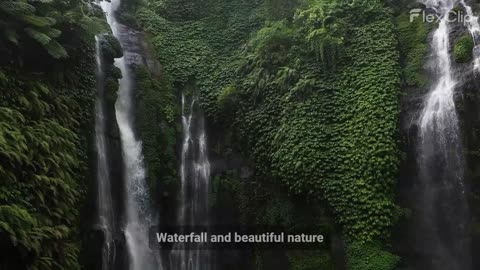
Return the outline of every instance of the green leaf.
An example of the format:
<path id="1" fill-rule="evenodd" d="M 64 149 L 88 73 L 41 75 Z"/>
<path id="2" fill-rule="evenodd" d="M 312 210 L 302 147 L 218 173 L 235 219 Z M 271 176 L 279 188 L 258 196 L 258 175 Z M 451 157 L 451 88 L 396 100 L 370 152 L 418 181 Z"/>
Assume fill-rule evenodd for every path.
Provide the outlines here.
<path id="1" fill-rule="evenodd" d="M 64 58 L 68 57 L 68 54 L 62 45 L 61 45 L 56 41 L 55 40 L 51 40 L 45 47 L 49 54 L 53 57 L 57 59 Z"/>
<path id="2" fill-rule="evenodd" d="M 52 39 L 47 35 L 43 33 L 38 31 L 31 28 L 26 28 L 25 31 L 31 38 L 35 39 L 35 40 L 43 45 L 46 45 L 52 41 Z"/>

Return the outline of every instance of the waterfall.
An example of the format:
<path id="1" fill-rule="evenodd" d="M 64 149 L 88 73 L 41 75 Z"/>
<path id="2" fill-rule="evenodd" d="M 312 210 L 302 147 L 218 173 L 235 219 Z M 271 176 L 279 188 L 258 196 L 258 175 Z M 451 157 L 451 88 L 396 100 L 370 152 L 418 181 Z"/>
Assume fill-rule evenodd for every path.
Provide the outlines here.
<path id="1" fill-rule="evenodd" d="M 133 127 L 134 117 L 134 112 L 132 104 L 134 83 L 131 71 L 124 57 L 115 60 L 115 66 L 121 70 L 122 77 L 119 81 L 119 86 L 118 97 L 115 106 L 115 113 L 120 133 L 125 172 L 124 170 L 125 182 L 125 197 L 126 202 L 124 231 L 127 249 L 129 256 L 129 270 L 156 270 L 161 269 L 160 257 L 157 251 L 153 251 L 149 247 L 148 230 L 153 223 L 148 190 L 145 177 L 145 171 L 143 163 L 142 146 L 141 142 L 136 138 Z M 111 2 L 103 1 L 100 4 L 107 17 L 107 21 L 111 28 L 114 36 L 118 38 L 123 49 L 125 55 L 127 52 L 120 36 L 122 29 L 116 20 L 115 13 L 120 4 L 120 0 L 112 0 Z"/>
<path id="2" fill-rule="evenodd" d="M 208 158 L 207 145 L 207 141 L 203 114 L 199 110 L 197 105 L 198 98 L 194 93 L 187 108 L 187 100 L 184 93 L 182 93 L 182 117 L 183 139 L 181 153 L 180 176 L 181 183 L 180 202 L 178 209 L 178 226 L 209 226 L 209 221 L 208 198 L 210 174 L 210 163 Z M 201 250 L 201 246 L 205 243 L 196 243 L 188 248 L 181 246 L 171 252 L 171 270 L 212 270 L 211 253 L 207 250 Z"/>
<path id="3" fill-rule="evenodd" d="M 474 61 L 474 71 L 479 73 L 480 69 L 480 44 L 478 44 L 478 40 L 480 37 L 480 28 L 479 19 L 478 17 L 474 15 L 472 8 L 468 5 L 466 3 L 464 0 L 461 0 L 461 4 L 464 6 L 466 13 L 468 19 L 466 20 L 465 21 L 467 27 L 472 36 L 474 43 L 473 55 Z"/>
<path id="4" fill-rule="evenodd" d="M 470 254 L 467 240 L 469 216 L 466 189 L 464 181 L 464 160 L 457 113 L 455 103 L 455 91 L 457 84 L 452 69 L 449 37 L 450 29 L 448 16 L 458 2 L 453 0 L 428 0 L 423 2 L 429 8 L 435 10 L 440 17 L 438 27 L 434 32 L 431 42 L 432 56 L 430 68 L 432 76 L 431 88 L 424 101 L 424 106 L 419 119 L 419 132 L 418 161 L 420 169 L 419 198 L 419 227 L 417 231 L 418 246 L 424 254 L 424 264 L 423 269 L 448 270 L 470 270 Z"/>
<path id="5" fill-rule="evenodd" d="M 100 46 L 101 36 L 96 36 L 96 51 L 97 73 L 97 99 L 95 109 L 96 114 L 95 123 L 95 136 L 97 160 L 97 173 L 96 177 L 97 183 L 97 203 L 98 219 L 97 223 L 104 234 L 104 245 L 102 248 L 102 270 L 108 270 L 112 261 L 114 260 L 112 250 L 113 241 L 112 240 L 113 212 L 113 207 L 111 193 L 111 189 L 106 142 L 105 125 L 104 90 L 104 75 L 101 50 Z"/>

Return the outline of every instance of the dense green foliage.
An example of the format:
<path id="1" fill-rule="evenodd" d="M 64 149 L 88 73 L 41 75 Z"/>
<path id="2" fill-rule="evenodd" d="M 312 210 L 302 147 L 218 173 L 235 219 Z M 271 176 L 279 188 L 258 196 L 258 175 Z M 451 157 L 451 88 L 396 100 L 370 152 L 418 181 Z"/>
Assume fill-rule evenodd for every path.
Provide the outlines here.
<path id="1" fill-rule="evenodd" d="M 224 3 L 205 1 L 200 8 L 192 2 L 150 1 L 136 13 L 141 25 L 150 35 L 165 72 L 179 90 L 194 83 L 200 90 L 202 105 L 210 121 L 226 129 L 224 146 L 219 146 L 224 153 L 240 152 L 255 163 L 254 181 L 260 185 L 270 187 L 280 182 L 290 193 L 305 196 L 310 200 L 326 202 L 332 209 L 349 243 L 365 244 L 388 240 L 390 229 L 398 216 L 393 190 L 399 162 L 399 152 L 396 139 L 400 69 L 395 28 L 390 10 L 380 1 L 312 1 L 290 6 L 279 15 L 272 11 L 272 1 L 231 1 Z M 375 250 L 370 255 L 379 269 L 392 269 L 398 260 L 374 256 Z M 356 263 L 359 253 L 353 251 L 350 265 L 352 269 L 367 269 Z M 266 216 L 258 211 L 253 215 Z M 262 196 L 260 190 L 253 197 Z"/>
<path id="2" fill-rule="evenodd" d="M 198 89 L 202 108 L 206 115 L 214 156 L 221 159 L 240 158 L 247 161 L 251 174 L 245 178 L 239 170 L 230 170 L 213 175 L 209 202 L 213 210 L 228 207 L 237 212 L 240 224 L 273 224 L 292 228 L 296 226 L 312 226 L 328 238 L 341 236 L 345 245 L 346 268 L 352 270 L 394 270 L 400 259 L 388 251 L 390 231 L 401 213 L 395 203 L 394 188 L 401 156 L 397 140 L 400 86 L 419 89 L 426 84 L 423 68 L 427 51 L 427 37 L 430 27 L 419 20 L 410 23 L 408 14 L 398 11 L 395 15 L 388 6 L 389 1 L 373 0 L 204 0 L 124 0 L 117 15 L 118 20 L 134 28 L 144 30 L 162 67 L 160 76 L 142 66 L 135 67 L 137 126 L 143 145 L 148 180 L 154 191 L 174 190 L 177 174 L 179 92 Z M 72 0 L 0 0 L 0 151 L 0 236 L 5 236 L 12 260 L 23 260 L 28 269 L 79 269 L 79 207 L 85 194 L 84 178 L 87 174 L 87 133 L 92 131 L 91 124 L 95 82 L 94 34 L 106 31 L 102 12 L 88 1 Z M 110 111 L 116 99 L 117 80 L 121 75 L 111 60 L 121 55 L 121 47 L 112 35 L 103 35 L 100 46 L 105 60 L 105 97 Z M 310 252 L 289 251 L 284 254 L 293 270 L 336 269 L 330 247 L 327 243 L 318 250 Z M 472 38 L 466 34 L 455 41 L 454 54 L 457 63 L 467 63 L 472 59 Z M 262 252 L 256 251 L 253 263 L 262 270 Z M 9 261 L 2 262 L 0 267 L 18 267 Z"/>
<path id="3" fill-rule="evenodd" d="M 474 46 L 474 42 L 469 34 L 465 34 L 456 41 L 454 47 L 454 56 L 457 63 L 466 63 L 472 60 L 472 51 Z"/>
<path id="4" fill-rule="evenodd" d="M 364 245 L 356 243 L 349 246 L 347 252 L 348 260 L 347 268 L 350 269 L 375 270 L 384 269 L 395 269 L 395 267 L 399 261 L 399 257 L 391 254 L 387 252 L 381 250 L 379 246 L 374 244 Z"/>
<path id="5" fill-rule="evenodd" d="M 145 66 L 135 68 L 138 110 L 137 112 L 138 126 L 141 136 L 143 144 L 145 163 L 147 170 L 147 179 L 153 191 L 158 189 L 158 185 L 164 186 L 174 183 L 176 179 L 176 132 L 177 109 L 176 100 L 171 88 L 167 83 L 160 84 L 159 81 L 152 77 Z M 164 77 L 163 82 L 168 81 Z"/>
<path id="6" fill-rule="evenodd" d="M 4 50 L 11 50 L 17 53 L 18 57 L 33 46 L 28 43 L 32 40 L 36 42 L 40 45 L 54 58 L 64 58 L 68 55 L 67 51 L 61 43 L 66 36 L 62 36 L 62 31 L 68 30 L 68 35 L 74 34 L 80 39 L 88 41 L 92 33 L 97 33 L 106 30 L 104 21 L 90 14 L 94 9 L 85 4 L 86 2 L 78 0 L 71 1 L 49 0 L 45 1 L 17 0 L 0 0 L 0 27 L 1 31 L 0 40 L 0 47 Z"/>
<path id="7" fill-rule="evenodd" d="M 401 156 L 397 139 L 400 87 L 421 89 L 427 84 L 423 70 L 428 48 L 426 39 L 431 27 L 418 20 L 410 22 L 409 14 L 390 10 L 391 1 L 373 0 L 143 0 L 123 0 L 117 15 L 119 21 L 145 33 L 163 67 L 159 75 L 143 66 L 134 67 L 137 128 L 142 142 L 148 181 L 155 195 L 163 196 L 176 188 L 180 93 L 194 89 L 199 92 L 201 106 L 206 115 L 212 156 L 219 160 L 242 159 L 242 167 L 213 174 L 209 202 L 215 213 L 227 208 L 235 212 L 236 221 L 245 224 L 273 224 L 291 228 L 310 225 L 327 237 L 342 237 L 346 268 L 350 270 L 394 270 L 401 259 L 389 251 L 390 231 L 401 213 L 395 203 L 394 188 Z M 95 83 L 94 34 L 105 31 L 103 13 L 89 1 L 73 0 L 0 0 L 0 170 L 0 244 L 9 248 L 10 260 L 0 261 L 0 268 L 13 269 L 17 267 L 42 270 L 79 269 L 79 207 L 83 202 L 87 172 L 87 138 L 93 129 L 91 124 Z M 108 113 L 112 114 L 120 75 L 112 60 L 122 55 L 120 45 L 112 35 L 103 35 L 100 45 L 105 61 L 105 94 Z M 337 269 L 332 247 L 327 243 L 315 251 L 288 251 L 284 253 L 292 270 Z M 456 63 L 468 63 L 472 58 L 473 41 L 468 34 L 456 39 L 453 50 Z M 256 249 L 253 264 L 262 269 L 262 252 Z M 115 128 L 107 134 L 118 139 Z M 248 177 L 240 171 L 248 167 Z"/>
<path id="8" fill-rule="evenodd" d="M 0 62 L 0 175 L 0 225 L 1 245 L 9 250 L 0 263 L 1 269 L 69 269 L 81 269 L 78 257 L 80 248 L 79 215 L 86 189 L 88 137 L 90 133 L 96 82 L 95 71 L 95 52 L 94 35 L 102 26 L 101 19 L 89 16 L 93 14 L 85 13 L 90 9 L 85 1 L 0 1 L 0 52 L 2 56 Z"/>
<path id="9" fill-rule="evenodd" d="M 14 248 L 26 250 L 24 261 L 33 254 L 32 269 L 79 269 L 77 257 L 79 251 L 78 238 L 79 210 L 78 205 L 85 189 L 84 178 L 87 173 L 85 134 L 80 133 L 80 129 L 88 127 L 89 112 L 82 108 L 91 108 L 94 92 L 94 76 L 83 73 L 71 73 L 78 81 L 59 84 L 43 82 L 32 75 L 24 75 L 10 70 L 1 74 L 0 88 L 5 89 L 0 106 L 2 118 L 0 136 L 0 154 L 1 158 L 0 173 L 3 180 L 0 186 L 0 213 L 1 219 L 0 230 L 8 234 Z M 81 66 L 87 70 L 93 68 L 90 63 L 85 63 Z"/>
<path id="10" fill-rule="evenodd" d="M 408 14 L 401 14 L 396 19 L 397 30 L 400 52 L 402 55 L 402 64 L 404 73 L 403 77 L 406 85 L 415 87 L 416 86 L 423 87 L 426 83 L 425 75 L 423 71 L 423 67 L 428 50 L 427 41 L 427 37 L 429 30 L 429 25 L 424 23 L 419 19 L 410 22 L 410 18 Z"/>

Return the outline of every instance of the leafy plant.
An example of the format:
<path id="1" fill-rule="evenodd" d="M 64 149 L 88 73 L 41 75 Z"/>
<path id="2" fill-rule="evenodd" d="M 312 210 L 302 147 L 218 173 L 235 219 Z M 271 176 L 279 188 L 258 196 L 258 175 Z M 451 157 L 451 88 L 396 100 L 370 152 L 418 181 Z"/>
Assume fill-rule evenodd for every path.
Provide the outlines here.
<path id="1" fill-rule="evenodd" d="M 461 36 L 455 43 L 454 48 L 454 55 L 456 62 L 461 63 L 465 63 L 469 62 L 472 58 L 474 43 L 471 36 L 468 34 Z"/>
<path id="2" fill-rule="evenodd" d="M 346 26 L 345 22 L 335 16 L 338 6 L 336 1 L 311 1 L 311 4 L 305 9 L 299 9 L 295 15 L 294 19 L 304 32 L 306 41 L 311 44 L 311 48 L 315 53 L 317 57 L 326 67 L 331 66 L 335 66 L 337 61 L 342 55 L 343 48 L 346 31 Z"/>
<path id="3" fill-rule="evenodd" d="M 71 64 L 80 70 L 69 68 L 65 70 L 66 77 L 73 76 L 75 81 L 64 80 L 60 81 L 49 79 L 49 74 L 43 74 L 42 79 L 38 79 L 38 74 L 33 74 L 18 68 L 5 70 L 0 68 L 0 88 L 3 94 L 0 101 L 0 176 L 3 180 L 0 184 L 0 231 L 6 235 L 9 243 L 20 257 L 9 258 L 1 264 L 9 268 L 11 262 L 21 262 L 30 269 L 47 270 L 80 269 L 78 258 L 79 250 L 78 230 L 79 218 L 79 206 L 82 201 L 85 189 L 84 178 L 87 173 L 86 159 L 87 137 L 86 131 L 91 122 L 92 112 L 86 108 L 92 108 L 95 97 L 95 67 L 94 54 L 84 53 L 80 59 L 72 57 Z M 85 50 L 84 44 L 80 44 L 80 50 Z"/>
<path id="4" fill-rule="evenodd" d="M 409 86 L 418 86 L 423 87 L 426 83 L 426 81 L 423 69 L 428 50 L 427 37 L 429 30 L 429 26 L 420 20 L 416 20 L 410 23 L 410 18 L 408 14 L 400 14 L 396 19 L 397 32 L 399 43 L 399 47 L 401 55 L 404 77 L 405 84 Z"/>
<path id="5" fill-rule="evenodd" d="M 400 258 L 386 251 L 382 250 L 380 245 L 376 244 L 361 244 L 356 242 L 354 243 L 349 243 L 347 246 L 347 269 L 370 270 L 391 270 L 395 269 L 399 262 Z"/>
<path id="6" fill-rule="evenodd" d="M 261 202 L 264 195 L 282 188 L 288 190 L 290 196 L 298 196 L 305 200 L 325 203 L 331 209 L 347 240 L 367 245 L 378 242 L 378 250 L 382 251 L 399 211 L 394 202 L 394 187 L 399 165 L 399 149 L 396 140 L 401 71 L 397 40 L 392 14 L 382 1 L 308 1 L 297 7 L 293 21 L 289 18 L 274 20 L 265 13 L 265 6 L 248 5 L 239 0 L 207 7 L 199 14 L 180 21 L 145 8 L 140 8 L 137 17 L 152 39 L 165 73 L 177 91 L 184 89 L 192 84 L 200 90 L 201 104 L 211 125 L 218 125 L 226 132 L 216 136 L 225 136 L 225 142 L 218 148 L 240 153 L 255 165 L 249 196 L 241 208 L 253 201 L 265 206 L 251 214 L 242 211 L 242 219 L 290 217 L 292 213 L 277 211 L 283 203 L 275 203 L 271 206 Z M 225 104 L 233 104 L 234 111 L 225 114 Z M 374 264 L 384 270 L 391 269 L 388 264 Z M 362 260 L 356 251 L 352 256 L 352 261 Z M 222 10 L 218 14 L 207 16 L 209 10 Z M 361 270 L 361 264 L 354 263 L 352 269 Z M 237 28 L 250 34 L 238 35 Z M 170 2 L 172 8 L 182 8 L 177 6 Z M 311 265 L 321 265 L 316 261 Z"/>
<path id="7" fill-rule="evenodd" d="M 0 20 L 1 38 L 9 44 L 19 47 L 24 47 L 26 43 L 32 40 L 36 42 L 40 45 L 55 59 L 64 58 L 68 56 L 67 50 L 59 41 L 64 29 L 70 30 L 74 27 L 77 29 L 80 36 L 91 40 L 94 34 L 106 31 L 106 25 L 104 21 L 86 12 L 91 9 L 81 0 L 70 1 L 66 4 L 59 0 L 43 0 L 39 1 L 29 0 L 0 0 Z"/>

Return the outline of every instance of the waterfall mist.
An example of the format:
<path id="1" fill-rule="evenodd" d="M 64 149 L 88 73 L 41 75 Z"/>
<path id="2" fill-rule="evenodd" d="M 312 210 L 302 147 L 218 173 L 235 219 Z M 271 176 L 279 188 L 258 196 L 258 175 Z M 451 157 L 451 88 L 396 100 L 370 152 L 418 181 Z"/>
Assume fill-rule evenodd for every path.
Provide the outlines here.
<path id="1" fill-rule="evenodd" d="M 208 157 L 206 136 L 204 118 L 197 105 L 198 97 L 194 94 L 189 102 L 183 92 L 182 94 L 182 119 L 183 137 L 181 153 L 180 175 L 181 185 L 179 205 L 177 212 L 178 218 L 177 225 L 182 226 L 209 225 L 209 211 L 208 198 L 210 174 L 210 163 Z M 206 243 L 191 243 L 192 247 L 187 249 L 180 247 L 170 253 L 171 270 L 212 270 L 212 255 L 210 251 L 200 249 L 200 245 L 204 245 Z"/>
<path id="2" fill-rule="evenodd" d="M 419 183 L 418 227 L 417 234 L 418 245 L 423 253 L 424 269 L 447 270 L 467 270 L 471 268 L 467 226 L 469 222 L 469 212 L 465 185 L 464 180 L 465 164 L 455 100 L 457 82 L 452 71 L 449 36 L 450 28 L 448 15 L 459 2 L 452 0 L 429 0 L 422 3 L 435 10 L 441 17 L 438 27 L 434 31 L 431 43 L 431 88 L 424 100 L 424 106 L 419 119 L 419 141 L 418 145 Z"/>

